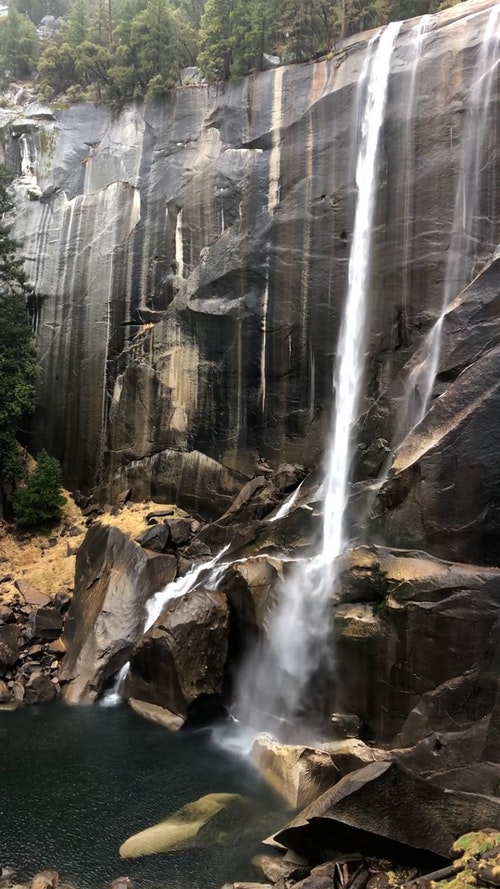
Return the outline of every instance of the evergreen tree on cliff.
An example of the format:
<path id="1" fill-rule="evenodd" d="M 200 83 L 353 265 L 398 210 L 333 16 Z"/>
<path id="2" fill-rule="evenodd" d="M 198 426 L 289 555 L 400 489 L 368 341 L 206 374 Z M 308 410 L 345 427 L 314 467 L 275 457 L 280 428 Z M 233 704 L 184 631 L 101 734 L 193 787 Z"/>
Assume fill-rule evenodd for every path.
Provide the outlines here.
<path id="1" fill-rule="evenodd" d="M 198 56 L 198 62 L 203 74 L 210 80 L 229 80 L 231 73 L 231 67 L 233 59 L 233 0 L 207 0 L 201 20 L 201 24 L 199 36 L 201 50 Z"/>
<path id="2" fill-rule="evenodd" d="M 26 300 L 31 291 L 23 267 L 23 262 L 18 253 L 20 244 L 11 237 L 10 228 L 4 221 L 4 215 L 13 208 L 7 189 L 11 178 L 6 168 L 0 166 L 0 516 L 4 514 L 6 498 L 12 489 L 16 479 L 23 475 L 23 457 L 16 438 L 19 424 L 23 416 L 33 410 L 36 363 L 34 339 L 26 310 Z"/>
<path id="3" fill-rule="evenodd" d="M 7 18 L 0 23 L 0 66 L 3 72 L 8 74 L 11 79 L 30 77 L 35 73 L 39 52 L 39 41 L 36 29 L 33 23 L 27 16 L 18 12 L 15 6 L 11 4 Z"/>

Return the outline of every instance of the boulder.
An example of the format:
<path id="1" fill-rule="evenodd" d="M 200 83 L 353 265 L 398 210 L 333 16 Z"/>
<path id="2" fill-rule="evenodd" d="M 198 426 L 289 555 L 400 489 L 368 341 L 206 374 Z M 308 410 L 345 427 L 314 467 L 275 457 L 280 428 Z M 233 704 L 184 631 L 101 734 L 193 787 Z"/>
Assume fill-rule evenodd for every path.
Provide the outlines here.
<path id="1" fill-rule="evenodd" d="M 269 784 L 292 808 L 300 808 L 309 804 L 328 788 L 335 784 L 339 777 L 339 772 L 330 755 L 325 751 L 303 746 L 284 745 L 267 735 L 262 735 L 257 738 L 253 745 L 251 754 L 253 762 Z"/>
<path id="2" fill-rule="evenodd" d="M 156 524 L 148 528 L 135 538 L 135 541 L 142 547 L 158 553 L 164 553 L 170 537 L 169 529 L 165 524 L 161 523 L 162 524 Z"/>
<path id="3" fill-rule="evenodd" d="M 279 466 L 274 474 L 273 479 L 277 489 L 283 493 L 287 493 L 298 485 L 304 478 L 306 474 L 304 467 L 296 464 L 288 464 L 286 463 Z"/>
<path id="4" fill-rule="evenodd" d="M 15 613 L 11 606 L 4 604 L 0 604 L 0 624 L 4 624 L 13 623 L 15 620 Z"/>
<path id="5" fill-rule="evenodd" d="M 128 659 L 134 645 L 142 634 L 146 613 L 146 601 L 156 592 L 175 578 L 177 569 L 175 556 L 150 554 L 117 528 L 96 524 L 90 528 L 78 553 L 76 563 L 75 591 L 67 616 L 63 637 L 66 653 L 61 666 L 60 679 L 64 682 L 63 697 L 67 703 L 89 703 L 96 699 L 106 682 Z"/>
<path id="6" fill-rule="evenodd" d="M 283 880 L 297 879 L 305 875 L 309 870 L 307 866 L 285 861 L 282 855 L 268 855 L 260 854 L 252 857 L 252 865 L 263 874 L 263 875 L 271 884 L 275 884 Z"/>
<path id="7" fill-rule="evenodd" d="M 175 546 L 183 546 L 190 540 L 191 534 L 191 520 L 187 518 L 170 518 L 166 520 L 166 525 L 170 533 L 170 537 L 171 543 Z"/>
<path id="8" fill-rule="evenodd" d="M 12 696 L 14 700 L 18 703 L 23 703 L 25 696 L 25 689 L 23 684 L 20 680 L 16 680 L 13 684 L 12 689 Z"/>
<path id="9" fill-rule="evenodd" d="M 50 597 L 41 592 L 27 581 L 20 579 L 15 581 L 15 585 L 23 597 L 26 603 L 33 606 L 42 607 L 48 605 L 50 602 Z"/>
<path id="10" fill-rule="evenodd" d="M 377 748 L 366 744 L 362 741 L 356 738 L 349 738 L 319 745 L 320 749 L 327 753 L 331 758 L 335 766 L 338 770 L 339 776 L 343 776 L 351 772 L 355 771 L 372 762 L 378 762 L 389 761 L 393 758 L 393 754 L 390 750 Z"/>
<path id="11" fill-rule="evenodd" d="M 31 889 L 57 889 L 59 882 L 59 876 L 56 871 L 48 870 L 36 874 L 31 883 Z"/>
<path id="12" fill-rule="evenodd" d="M 53 604 L 55 608 L 56 608 L 60 611 L 64 611 L 70 603 L 72 596 L 66 591 L 61 591 L 56 594 Z"/>
<path id="13" fill-rule="evenodd" d="M 57 638 L 50 642 L 47 646 L 47 651 L 51 654 L 57 655 L 61 655 L 65 653 L 66 649 L 65 645 L 62 638 Z"/>
<path id="14" fill-rule="evenodd" d="M 248 648 L 265 629 L 267 616 L 277 603 L 283 572 L 283 560 L 265 556 L 258 556 L 232 563 L 226 570 L 218 583 L 218 589 L 226 595 L 230 607 L 231 617 L 231 657 L 234 663 L 238 664 Z"/>
<path id="15" fill-rule="evenodd" d="M 41 639 L 45 641 L 54 641 L 60 636 L 63 625 L 63 618 L 57 608 L 41 607 L 31 614 L 28 621 L 28 630 L 31 638 Z"/>
<path id="16" fill-rule="evenodd" d="M 236 813 L 243 812 L 247 809 L 247 804 L 243 797 L 236 794 L 224 793 L 212 793 L 182 807 L 178 812 L 159 823 L 131 837 L 123 843 L 119 850 L 120 858 L 135 858 L 162 852 L 175 851 L 198 844 L 200 840 L 199 835 L 204 826 L 225 810 L 229 819 L 233 818 Z"/>
<path id="17" fill-rule="evenodd" d="M 10 701 L 11 697 L 8 685 L 4 681 L 0 680 L 0 704 L 6 703 Z"/>
<path id="18" fill-rule="evenodd" d="M 51 701 L 56 695 L 56 688 L 49 677 L 39 672 L 35 672 L 31 674 L 25 688 L 25 697 L 24 699 L 27 704 L 39 704 Z"/>
<path id="19" fill-rule="evenodd" d="M 246 482 L 224 514 L 215 521 L 201 529 L 194 541 L 199 540 L 209 545 L 213 552 L 218 551 L 229 543 L 234 550 L 255 539 L 259 521 L 271 512 L 280 501 L 274 484 L 264 476 L 260 475 Z"/>
<path id="20" fill-rule="evenodd" d="M 442 561 L 417 551 L 388 549 L 383 547 L 360 547 L 341 560 L 340 587 L 336 593 L 338 604 L 333 612 L 337 633 L 338 695 L 340 705 L 348 712 L 357 714 L 361 720 L 363 737 L 376 743 L 393 741 L 414 711 L 404 735 L 404 743 L 411 744 L 435 728 L 448 728 L 474 721 L 490 712 L 495 703 L 500 635 L 500 569 Z M 470 677 L 461 691 L 452 689 L 460 676 Z M 439 705 L 439 687 L 443 701 Z"/>
<path id="21" fill-rule="evenodd" d="M 19 656 L 19 643 L 20 631 L 17 626 L 10 624 L 0 625 L 0 676 L 4 675 L 7 669 L 15 664 Z"/>
<path id="22" fill-rule="evenodd" d="M 184 718 L 220 707 L 226 679 L 226 660 L 228 647 L 229 611 L 225 597 L 220 592 L 196 589 L 168 602 L 157 621 L 138 642 L 130 658 L 130 667 L 125 686 L 125 695 L 165 708 L 180 717 Z"/>
<path id="23" fill-rule="evenodd" d="M 147 719 L 158 724 L 162 725 L 170 730 L 176 731 L 182 728 L 185 722 L 185 719 L 166 709 L 157 705 L 138 700 L 133 698 L 129 698 L 128 703 L 133 711 Z"/>
<path id="24" fill-rule="evenodd" d="M 314 857 L 321 847 L 323 855 L 338 848 L 346 836 L 358 840 L 360 852 L 371 846 L 377 848 L 383 854 L 385 840 L 396 844 L 401 851 L 403 846 L 419 850 L 425 849 L 444 858 L 449 857 L 452 844 L 457 837 L 471 830 L 497 826 L 500 816 L 500 802 L 498 798 L 441 789 L 415 776 L 394 763 L 371 763 L 343 778 L 333 788 L 325 793 L 288 825 L 274 836 L 274 841 L 303 855 Z"/>

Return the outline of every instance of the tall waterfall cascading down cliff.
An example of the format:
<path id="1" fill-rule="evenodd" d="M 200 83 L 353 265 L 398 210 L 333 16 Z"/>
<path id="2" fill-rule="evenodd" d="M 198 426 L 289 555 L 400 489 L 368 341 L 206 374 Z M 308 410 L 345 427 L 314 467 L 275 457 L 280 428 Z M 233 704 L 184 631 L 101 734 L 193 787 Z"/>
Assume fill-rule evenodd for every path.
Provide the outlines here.
<path id="1" fill-rule="evenodd" d="M 197 84 L 149 104 L 130 103 L 119 116 L 102 107 L 81 106 L 8 121 L 4 128 L 3 155 L 19 173 L 35 163 L 40 195 L 20 177 L 15 235 L 25 238 L 27 266 L 37 292 L 33 307 L 41 367 L 32 443 L 62 458 L 68 487 L 94 494 L 99 506 L 141 500 L 180 505 L 191 528 L 189 544 L 171 542 L 156 561 L 125 535 L 91 527 L 69 621 L 65 700 L 94 701 L 123 662 L 131 657 L 128 695 L 194 719 L 198 676 L 188 680 L 181 699 L 158 667 L 174 619 L 192 598 L 220 621 L 220 673 L 206 694 L 228 703 L 236 670 L 254 640 L 271 636 L 268 654 L 259 653 L 262 679 L 243 679 L 237 713 L 251 712 L 258 729 L 281 719 L 283 733 L 304 711 L 332 707 L 331 689 L 348 689 L 337 707 L 357 714 L 369 739 L 391 741 L 426 694 L 473 669 L 496 648 L 488 635 L 495 610 L 487 591 L 495 586 L 500 526 L 500 469 L 494 443 L 500 414 L 498 303 L 498 76 L 492 0 L 470 0 L 422 20 L 404 22 L 391 44 L 392 27 L 377 37 L 356 34 L 330 56 L 309 65 L 290 65 L 222 85 Z M 452 253 L 461 176 L 476 136 L 478 181 L 465 193 L 475 257 L 450 291 L 442 321 L 434 402 L 419 424 L 401 441 L 401 408 L 410 373 L 424 358 L 433 324 L 443 313 L 443 288 Z M 168 602 L 164 618 L 144 633 L 146 602 L 158 588 L 200 559 L 210 560 L 230 542 L 230 563 L 223 578 L 198 576 L 188 596 Z M 107 603 L 106 573 L 117 558 L 124 560 L 125 594 Z M 465 638 L 463 596 L 469 610 L 479 608 L 473 646 Z M 104 576 L 87 588 L 89 566 L 106 549 Z M 89 630 L 85 597 L 92 588 L 98 616 Z M 329 645 L 333 593 L 336 647 Z M 449 567 L 450 561 L 475 565 L 473 581 L 470 569 Z M 438 659 L 430 642 L 447 650 Z M 110 629 L 113 607 L 122 611 Z M 452 632 L 456 645 L 442 645 Z"/>
<path id="2" fill-rule="evenodd" d="M 378 185 L 379 140 L 384 118 L 392 51 L 401 23 L 392 23 L 369 46 L 358 87 L 363 103 L 361 107 L 358 155 L 355 174 L 357 198 L 349 265 L 348 286 L 339 338 L 334 379 L 335 405 L 331 437 L 326 446 L 323 523 L 321 549 L 316 558 L 297 562 L 296 568 L 281 594 L 281 601 L 269 619 L 268 637 L 251 656 L 242 673 L 236 707 L 240 720 L 255 728 L 289 732 L 305 711 L 304 691 L 321 668 L 328 676 L 332 655 L 330 608 L 335 579 L 335 561 L 346 546 L 345 514 L 353 452 L 352 438 L 364 375 L 366 331 L 370 316 L 367 304 L 371 263 L 371 240 Z"/>

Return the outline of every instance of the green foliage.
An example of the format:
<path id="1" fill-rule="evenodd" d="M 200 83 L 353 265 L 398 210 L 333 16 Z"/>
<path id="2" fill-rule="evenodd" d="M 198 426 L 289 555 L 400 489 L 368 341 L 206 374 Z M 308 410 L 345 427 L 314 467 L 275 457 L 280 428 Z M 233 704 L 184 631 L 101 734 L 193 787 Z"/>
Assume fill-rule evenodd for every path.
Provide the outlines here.
<path id="1" fill-rule="evenodd" d="M 139 82 L 146 92 L 151 81 L 155 80 L 154 88 L 156 95 L 162 83 L 166 90 L 175 83 L 175 73 L 173 53 L 173 31 L 170 17 L 165 0 L 149 0 L 145 9 L 138 13 L 133 19 L 130 30 L 130 49 Z"/>
<path id="2" fill-rule="evenodd" d="M 59 521 L 61 517 L 61 511 L 66 501 L 61 491 L 62 471 L 59 462 L 44 451 L 38 457 L 37 466 L 28 477 L 26 485 L 16 490 L 12 498 L 15 520 L 20 527 L 27 528 L 40 528 L 49 527 Z"/>
<path id="3" fill-rule="evenodd" d="M 11 5 L 6 19 L 0 23 L 0 67 L 12 78 L 30 77 L 35 73 L 39 52 L 39 41 L 35 26 L 28 16 L 18 12 L 15 5 Z"/>
<path id="4" fill-rule="evenodd" d="M 26 46 L 19 46 L 19 17 L 18 10 L 23 10 L 36 20 L 42 9 L 59 9 L 69 2 L 67 18 L 54 40 L 45 46 L 38 64 L 40 94 L 50 99 L 64 93 L 70 98 L 98 99 L 118 107 L 131 98 L 154 98 L 181 82 L 182 67 L 197 64 L 208 81 L 224 80 L 260 69 L 264 53 L 279 54 L 284 62 L 303 61 L 330 52 L 340 40 L 362 30 L 385 24 L 389 21 L 435 11 L 453 4 L 457 0 L 14 0 L 15 52 L 10 49 L 11 42 L 5 40 L 4 65 L 24 64 L 24 71 L 33 70 L 33 55 Z"/>
<path id="5" fill-rule="evenodd" d="M 486 830 L 471 832 L 463 835 L 454 842 L 452 848 L 453 852 L 462 855 L 465 864 L 469 857 L 480 855 L 493 849 L 500 845 L 500 832 L 494 830 L 486 829 Z"/>
<path id="6" fill-rule="evenodd" d="M 49 98 L 77 87 L 89 95 L 93 92 L 98 99 L 120 105 L 130 98 L 144 96 L 151 98 L 172 88 L 178 79 L 181 68 L 196 61 L 196 33 L 184 16 L 166 0 L 94 0 L 90 4 L 85 0 L 74 0 L 67 21 L 54 42 L 47 46 L 41 57 L 38 68 L 41 92 Z"/>
<path id="7" fill-rule="evenodd" d="M 16 441 L 17 426 L 23 415 L 30 412 L 33 408 L 34 386 L 37 371 L 33 336 L 25 306 L 27 297 L 31 291 L 18 252 L 20 245 L 11 236 L 9 227 L 2 221 L 0 227 L 0 489 L 6 482 L 12 484 L 23 470 Z M 5 167 L 0 167 L 0 217 L 13 208 L 7 191 L 11 176 Z"/>
<path id="8" fill-rule="evenodd" d="M 233 58 L 233 0 L 207 0 L 201 22 L 199 35 L 200 45 L 200 52 L 198 58 L 198 63 L 204 76 L 210 80 L 226 80 L 230 78 Z"/>
<path id="9" fill-rule="evenodd" d="M 38 25 L 42 18 L 47 15 L 52 15 L 58 17 L 64 15 L 68 7 L 68 0 L 16 0 L 13 4 L 11 0 L 11 5 L 15 6 L 18 12 L 22 13 L 28 16 L 35 25 Z"/>
<path id="10" fill-rule="evenodd" d="M 54 42 L 47 46 L 40 59 L 38 67 L 40 94 L 49 99 L 64 92 L 77 82 L 76 68 L 76 61 L 75 54 L 67 42 Z"/>

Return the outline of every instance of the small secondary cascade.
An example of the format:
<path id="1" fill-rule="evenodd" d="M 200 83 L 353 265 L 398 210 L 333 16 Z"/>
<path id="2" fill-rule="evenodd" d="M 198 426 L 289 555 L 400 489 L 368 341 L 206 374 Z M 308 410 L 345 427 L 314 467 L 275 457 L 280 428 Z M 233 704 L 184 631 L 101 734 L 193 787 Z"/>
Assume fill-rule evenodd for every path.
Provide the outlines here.
<path id="1" fill-rule="evenodd" d="M 216 580 L 219 575 L 218 569 L 225 569 L 226 565 L 219 566 L 220 560 L 229 547 L 228 544 L 221 552 L 210 561 L 194 565 L 186 575 L 177 578 L 151 597 L 146 604 L 146 612 L 142 636 L 146 633 L 153 625 L 161 614 L 164 608 L 168 602 L 186 594 L 194 589 L 201 574 L 206 574 L 208 586 Z M 104 694 L 100 702 L 102 706 L 113 706 L 121 701 L 124 684 L 130 668 L 130 663 L 128 660 L 116 675 L 112 688 Z"/>
<path id="2" fill-rule="evenodd" d="M 24 132 L 19 138 L 20 161 L 21 173 L 21 177 L 32 177 L 34 173 L 34 163 L 31 156 L 29 142 Z"/>
<path id="3" fill-rule="evenodd" d="M 496 4 L 490 12 L 484 37 L 478 56 L 469 93 L 462 139 L 450 245 L 448 249 L 442 302 L 440 315 L 428 334 L 421 353 L 423 358 L 412 370 L 409 376 L 407 391 L 408 395 L 403 406 L 398 445 L 410 430 L 421 422 L 427 411 L 432 392 L 440 358 L 441 334 L 444 317 L 452 300 L 474 277 L 476 272 L 475 265 L 481 244 L 478 230 L 478 217 L 481 179 L 485 160 L 485 136 L 487 131 L 489 102 L 495 77 L 499 67 L 500 35 L 500 4 Z"/>
<path id="4" fill-rule="evenodd" d="M 34 195 L 41 195 L 41 190 L 38 184 L 36 172 L 37 166 L 37 151 L 26 133 L 22 133 L 17 140 L 18 144 L 20 160 L 20 170 L 19 175 L 14 184 L 16 191 L 23 196 L 27 194 Z"/>
<path id="5" fill-rule="evenodd" d="M 356 174 L 357 200 L 349 268 L 349 281 L 339 339 L 334 377 L 335 407 L 326 468 L 323 531 L 320 552 L 311 560 L 297 562 L 292 576 L 288 581 L 269 623 L 267 645 L 252 654 L 241 674 L 234 713 L 241 722 L 257 730 L 268 729 L 289 739 L 294 733 L 295 720 L 305 712 L 304 699 L 313 695 L 311 681 L 320 668 L 328 674 L 331 663 L 331 636 L 329 614 L 335 576 L 334 561 L 346 547 L 345 518 L 352 458 L 352 433 L 358 412 L 363 379 L 373 222 L 378 186 L 378 159 L 380 135 L 385 113 L 392 51 L 401 23 L 392 23 L 370 43 L 363 74 L 358 87 L 364 100 L 359 120 L 360 128 Z"/>

